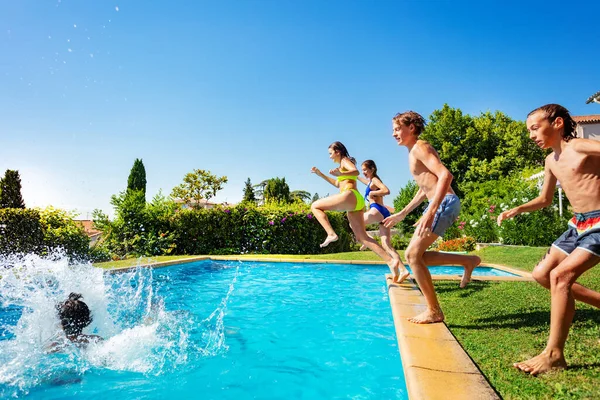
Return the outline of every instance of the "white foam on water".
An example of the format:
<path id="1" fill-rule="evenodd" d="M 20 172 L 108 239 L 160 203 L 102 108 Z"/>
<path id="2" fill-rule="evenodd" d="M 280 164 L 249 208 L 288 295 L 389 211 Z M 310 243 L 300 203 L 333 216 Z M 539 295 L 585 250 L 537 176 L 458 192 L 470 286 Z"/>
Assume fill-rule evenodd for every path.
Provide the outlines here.
<path id="1" fill-rule="evenodd" d="M 168 284 L 168 278 L 161 282 L 154 282 L 152 269 L 138 267 L 132 271 L 111 275 L 89 263 L 71 263 L 62 253 L 43 258 L 35 255 L 0 257 L 0 360 L 0 397 L 17 397 L 28 394 L 34 387 L 54 382 L 77 382 L 76 378 L 92 368 L 160 375 L 200 357 L 213 356 L 227 350 L 223 321 L 228 301 L 237 279 L 237 271 L 225 297 L 211 315 L 200 322 L 202 340 L 195 344 L 190 338 L 190 334 L 198 324 L 192 315 L 183 310 L 167 311 L 163 299 L 156 293 L 158 284 Z M 80 347 L 67 342 L 58 319 L 56 305 L 65 301 L 71 292 L 80 293 L 91 312 L 93 321 L 82 333 L 100 335 L 105 340 Z M 55 342 L 68 343 L 60 353 L 49 354 L 50 344 Z"/>

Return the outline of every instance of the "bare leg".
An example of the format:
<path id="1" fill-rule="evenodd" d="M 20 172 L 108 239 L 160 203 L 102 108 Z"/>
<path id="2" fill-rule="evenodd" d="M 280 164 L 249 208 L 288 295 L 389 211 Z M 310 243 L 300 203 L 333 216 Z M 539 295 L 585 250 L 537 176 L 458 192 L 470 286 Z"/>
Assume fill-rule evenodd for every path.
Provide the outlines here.
<path id="1" fill-rule="evenodd" d="M 541 285 L 548 289 L 551 289 L 550 278 L 551 271 L 567 258 L 567 254 L 552 246 L 544 257 L 532 272 L 533 278 Z M 592 290 L 578 283 L 574 283 L 572 286 L 572 292 L 575 299 L 576 300 L 586 303 L 595 307 L 600 308 L 600 293 Z"/>
<path id="2" fill-rule="evenodd" d="M 427 233 L 419 237 L 415 233 L 405 253 L 409 264 L 412 270 L 416 280 L 427 302 L 427 309 L 422 313 L 409 319 L 409 321 L 420 324 L 440 322 L 444 321 L 444 316 L 438 301 L 431 276 L 423 257 L 426 249 L 436 240 L 438 236 L 432 233 Z"/>
<path id="3" fill-rule="evenodd" d="M 334 195 L 318 200 L 311 205 L 311 210 L 319 222 L 325 230 L 327 234 L 325 241 L 319 247 L 325 247 L 330 243 L 338 240 L 338 236 L 333 229 L 324 210 L 341 211 L 345 211 L 353 209 L 356 207 L 356 198 L 353 192 L 349 191 L 346 191 L 339 194 Z"/>
<path id="4" fill-rule="evenodd" d="M 564 355 L 564 348 L 575 311 L 575 300 L 571 288 L 580 275 L 600 262 L 600 257 L 580 249 L 576 249 L 568 256 L 550 273 L 551 307 L 551 314 L 550 333 L 546 348 L 541 354 L 529 360 L 513 364 L 517 368 L 532 375 L 548 372 L 553 369 L 565 369 L 567 365 Z"/>
<path id="5" fill-rule="evenodd" d="M 472 256 L 448 253 L 443 253 L 435 251 L 426 251 L 423 256 L 424 260 L 427 266 L 436 265 L 441 265 L 456 264 L 464 266 L 464 273 L 460 285 L 463 289 L 471 280 L 472 271 L 481 263 L 481 258 L 477 256 Z"/>
<path id="6" fill-rule="evenodd" d="M 391 244 L 391 235 L 390 228 L 380 225 L 379 231 L 382 244 L 382 246 L 389 255 L 393 258 L 399 260 L 399 266 L 397 275 L 395 280 L 392 281 L 395 283 L 402 283 L 405 279 L 409 277 L 410 273 L 405 267 L 399 255 L 396 251 Z"/>
<path id="7" fill-rule="evenodd" d="M 383 218 L 379 212 L 375 209 L 371 208 L 369 210 L 364 213 L 364 219 L 365 225 L 382 222 Z M 368 248 L 367 247 L 364 243 L 360 248 L 361 251 L 365 250 Z M 370 238 L 374 240 L 373 237 L 369 235 Z"/>
<path id="8" fill-rule="evenodd" d="M 377 242 L 367 235 L 365 228 L 365 224 L 363 215 L 364 211 L 353 211 L 347 213 L 350 225 L 357 239 L 384 260 L 389 267 L 393 277 L 395 280 L 398 271 L 399 259 L 393 259 Z"/>

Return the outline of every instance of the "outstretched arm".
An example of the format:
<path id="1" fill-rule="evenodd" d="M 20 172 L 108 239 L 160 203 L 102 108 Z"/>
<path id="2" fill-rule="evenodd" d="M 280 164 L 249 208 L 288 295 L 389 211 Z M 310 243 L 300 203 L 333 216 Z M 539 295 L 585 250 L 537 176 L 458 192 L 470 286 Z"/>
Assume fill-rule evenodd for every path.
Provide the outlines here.
<path id="1" fill-rule="evenodd" d="M 528 202 L 512 209 L 502 212 L 497 219 L 497 224 L 500 226 L 503 220 L 515 217 L 517 215 L 526 212 L 534 211 L 548 206 L 552 204 L 554 192 L 557 181 L 556 177 L 551 172 L 550 168 L 546 165 L 545 170 L 543 186 L 539 196 Z"/>
<path id="2" fill-rule="evenodd" d="M 573 146 L 577 152 L 589 155 L 596 156 L 600 156 L 600 141 L 596 140 L 586 139 L 581 138 L 573 141 Z"/>
<path id="3" fill-rule="evenodd" d="M 426 199 L 426 193 L 420 188 L 413 198 L 401 211 L 386 218 L 382 222 L 386 228 L 390 228 L 402 220 L 419 205 Z"/>
<path id="4" fill-rule="evenodd" d="M 336 187 L 339 187 L 339 182 L 336 180 L 330 177 L 325 175 L 316 167 L 312 167 L 311 170 L 312 173 L 314 173 L 325 180 L 332 185 Z"/>
<path id="5" fill-rule="evenodd" d="M 358 178 L 359 181 L 366 185 L 369 185 L 369 180 L 359 175 Z"/>

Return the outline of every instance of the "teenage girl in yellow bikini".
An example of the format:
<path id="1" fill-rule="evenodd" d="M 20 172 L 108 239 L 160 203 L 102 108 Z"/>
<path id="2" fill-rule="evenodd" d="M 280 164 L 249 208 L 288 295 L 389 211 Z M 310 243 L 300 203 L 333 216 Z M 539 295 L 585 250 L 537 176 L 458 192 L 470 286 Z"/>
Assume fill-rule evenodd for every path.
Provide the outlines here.
<path id="1" fill-rule="evenodd" d="M 320 246 L 324 247 L 339 238 L 333 229 L 325 213 L 326 210 L 335 211 L 347 211 L 347 216 L 351 227 L 357 240 L 373 251 L 387 263 L 392 273 L 395 282 L 399 276 L 399 259 L 392 258 L 377 242 L 367 235 L 365 228 L 364 216 L 365 202 L 364 198 L 357 189 L 357 179 L 359 174 L 355 159 L 349 156 L 347 149 L 341 142 L 336 141 L 329 146 L 329 158 L 341 166 L 329 171 L 336 179 L 326 176 L 317 167 L 312 167 L 311 172 L 316 174 L 331 184 L 340 188 L 340 193 L 320 199 L 313 203 L 311 207 L 313 213 L 328 235 L 325 240 Z"/>

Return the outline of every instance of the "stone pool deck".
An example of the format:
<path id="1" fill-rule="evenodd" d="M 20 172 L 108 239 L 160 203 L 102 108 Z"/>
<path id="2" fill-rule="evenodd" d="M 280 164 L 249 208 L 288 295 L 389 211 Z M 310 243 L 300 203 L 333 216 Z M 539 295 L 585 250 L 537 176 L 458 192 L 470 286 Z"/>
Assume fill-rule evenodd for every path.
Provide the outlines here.
<path id="1" fill-rule="evenodd" d="M 444 323 L 428 324 L 421 325 L 412 323 L 407 320 L 425 310 L 425 299 L 411 277 L 401 284 L 393 284 L 388 274 L 386 277 L 389 297 L 409 398 L 413 400 L 501 399 Z M 143 265 L 154 268 L 205 260 L 278 262 L 342 264 L 385 264 L 379 261 L 294 259 L 286 258 L 275 258 L 216 256 L 201 256 Z M 495 268 L 517 275 L 504 277 L 494 276 L 471 277 L 473 281 L 532 281 L 532 274 L 501 265 L 485 263 L 481 265 Z M 433 275 L 433 280 L 461 280 L 461 275 Z M 112 270 L 114 272 L 129 270 L 136 267 L 126 267 Z"/>

